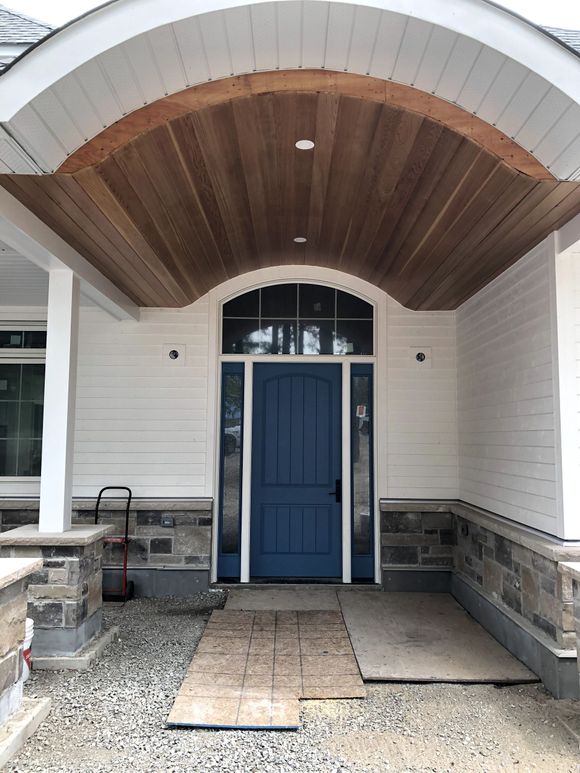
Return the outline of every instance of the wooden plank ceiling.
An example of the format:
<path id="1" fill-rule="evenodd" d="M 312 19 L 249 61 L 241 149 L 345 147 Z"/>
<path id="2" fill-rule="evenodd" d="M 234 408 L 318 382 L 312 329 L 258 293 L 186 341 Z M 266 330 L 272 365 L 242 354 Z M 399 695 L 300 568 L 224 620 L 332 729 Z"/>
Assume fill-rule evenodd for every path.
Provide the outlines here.
<path id="1" fill-rule="evenodd" d="M 94 165 L 68 174 L 40 176 L 0 175 L 0 183 L 64 238 L 138 304 L 145 306 L 185 306 L 228 278 L 263 266 L 305 263 L 345 270 L 377 285 L 406 306 L 415 309 L 454 309 L 554 230 L 580 211 L 580 184 L 533 178 L 515 169 L 477 143 L 437 121 L 400 107 L 337 93 L 285 92 L 240 97 L 188 112 L 134 137 Z M 296 150 L 296 139 L 314 139 L 314 151 Z M 294 237 L 307 237 L 306 244 L 294 244 Z"/>

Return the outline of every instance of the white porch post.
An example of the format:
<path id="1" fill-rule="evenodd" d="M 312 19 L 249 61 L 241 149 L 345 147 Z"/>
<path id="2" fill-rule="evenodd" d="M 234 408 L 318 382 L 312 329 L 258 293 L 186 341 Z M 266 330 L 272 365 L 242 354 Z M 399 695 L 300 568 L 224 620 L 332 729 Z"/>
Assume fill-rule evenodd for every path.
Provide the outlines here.
<path id="1" fill-rule="evenodd" d="M 79 278 L 69 269 L 52 269 L 49 276 L 48 313 L 45 380 L 39 532 L 63 532 L 71 529 L 72 477 L 78 336 L 79 300 Z"/>

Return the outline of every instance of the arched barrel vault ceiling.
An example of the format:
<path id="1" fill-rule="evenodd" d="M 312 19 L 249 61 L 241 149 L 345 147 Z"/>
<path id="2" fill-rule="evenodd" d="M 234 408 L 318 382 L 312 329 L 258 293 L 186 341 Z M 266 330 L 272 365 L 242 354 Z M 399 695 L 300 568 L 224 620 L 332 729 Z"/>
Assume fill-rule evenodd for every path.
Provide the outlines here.
<path id="1" fill-rule="evenodd" d="M 532 26 L 484 0 L 373 0 L 342 2 L 319 0 L 291 0 L 245 4 L 235 0 L 198 0 L 193 16 L 191 0 L 117 0 L 68 26 L 30 52 L 0 77 L 0 172 L 46 173 L 55 171 L 68 156 L 107 127 L 146 104 L 198 84 L 242 74 L 306 68 L 343 71 L 392 81 L 441 98 L 495 127 L 533 155 L 559 179 L 576 180 L 580 172 L 580 59 Z"/>
<path id="2" fill-rule="evenodd" d="M 136 302 L 145 306 L 184 306 L 228 278 L 265 266 L 302 263 L 336 268 L 370 281 L 411 309 L 453 309 L 580 210 L 580 184 L 535 178 L 518 171 L 475 141 L 431 118 L 391 104 L 339 93 L 275 90 L 271 92 L 239 97 L 187 112 L 153 127 L 114 149 L 96 164 L 66 175 L 0 175 L 0 183 L 78 250 Z M 294 142 L 302 137 L 315 139 L 314 151 L 297 151 Z M 307 244 L 294 244 L 295 236 L 306 236 Z"/>
<path id="3" fill-rule="evenodd" d="M 318 70 L 295 70 L 261 73 L 233 77 L 207 83 L 164 98 L 133 112 L 102 132 L 67 158 L 57 171 L 61 173 L 71 173 L 104 160 L 109 154 L 143 132 L 183 114 L 244 96 L 290 92 L 325 93 L 356 97 L 405 109 L 433 119 L 477 142 L 484 148 L 499 157 L 515 169 L 538 179 L 555 179 L 553 175 L 530 153 L 504 134 L 481 119 L 452 104 L 432 95 L 407 86 L 367 76 Z"/>

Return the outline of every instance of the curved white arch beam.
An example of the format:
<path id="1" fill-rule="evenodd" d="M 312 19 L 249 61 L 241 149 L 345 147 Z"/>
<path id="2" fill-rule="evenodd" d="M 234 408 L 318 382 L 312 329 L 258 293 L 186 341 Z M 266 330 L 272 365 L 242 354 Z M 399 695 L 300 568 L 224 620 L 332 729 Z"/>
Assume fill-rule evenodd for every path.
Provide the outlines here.
<path id="1" fill-rule="evenodd" d="M 337 1 L 317 0 L 258 0 L 250 5 L 240 0 L 199 0 L 193 16 L 191 0 L 118 0 L 69 25 L 29 53 L 0 78 L 0 121 L 6 133 L 0 136 L 0 172 L 52 172 L 79 147 L 126 114 L 167 95 L 206 81 L 259 71 L 310 68 L 344 71 L 396 81 L 448 100 L 495 126 L 530 152 L 559 179 L 580 179 L 580 58 L 521 19 L 483 0 L 364 0 Z"/>

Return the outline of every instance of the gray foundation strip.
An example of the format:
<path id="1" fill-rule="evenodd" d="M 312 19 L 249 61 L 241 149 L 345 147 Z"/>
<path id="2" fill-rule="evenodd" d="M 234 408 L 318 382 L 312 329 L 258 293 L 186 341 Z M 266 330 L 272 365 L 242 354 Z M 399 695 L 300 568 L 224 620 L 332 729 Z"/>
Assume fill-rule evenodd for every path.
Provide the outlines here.
<path id="1" fill-rule="evenodd" d="M 385 568 L 382 573 L 383 583 L 383 590 L 390 592 L 446 593 L 451 593 L 451 582 L 452 572 L 449 570 L 439 570 L 417 569 L 417 570 Z"/>
<path id="2" fill-rule="evenodd" d="M 151 598 L 178 597 L 187 597 L 199 592 L 207 591 L 209 583 L 209 570 L 192 569 L 167 567 L 153 567 L 133 568 L 129 567 L 128 572 L 128 580 L 134 583 L 134 597 Z M 103 588 L 104 592 L 117 590 L 121 585 L 122 572 L 120 568 L 103 567 Z"/>
<path id="3" fill-rule="evenodd" d="M 35 627 L 32 648 L 32 657 L 51 656 L 73 656 L 79 653 L 102 629 L 102 611 L 100 608 L 89 618 L 77 627 L 61 627 L 49 628 Z"/>
<path id="4" fill-rule="evenodd" d="M 558 650 L 531 633 L 501 610 L 463 579 L 453 574 L 451 581 L 453 597 L 501 644 L 539 676 L 546 687 L 557 699 L 577 699 L 579 695 L 579 685 L 576 652 Z"/>

